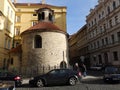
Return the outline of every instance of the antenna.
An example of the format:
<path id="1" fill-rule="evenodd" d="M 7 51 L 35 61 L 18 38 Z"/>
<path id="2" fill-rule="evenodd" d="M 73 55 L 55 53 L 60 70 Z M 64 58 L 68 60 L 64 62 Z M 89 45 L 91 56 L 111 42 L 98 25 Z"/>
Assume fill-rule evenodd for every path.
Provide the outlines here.
<path id="1" fill-rule="evenodd" d="M 45 0 L 42 0 L 41 3 L 44 4 L 45 4 Z"/>

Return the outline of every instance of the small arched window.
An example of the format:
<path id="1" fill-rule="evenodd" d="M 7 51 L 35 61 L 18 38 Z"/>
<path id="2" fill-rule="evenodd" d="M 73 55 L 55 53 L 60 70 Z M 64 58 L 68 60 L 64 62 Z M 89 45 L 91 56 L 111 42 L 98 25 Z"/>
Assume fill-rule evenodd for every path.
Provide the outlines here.
<path id="1" fill-rule="evenodd" d="M 52 16 L 50 12 L 49 15 L 49 20 L 52 21 Z"/>
<path id="2" fill-rule="evenodd" d="M 42 48 L 42 39 L 40 35 L 36 35 L 35 37 L 34 44 L 34 48 Z"/>
<path id="3" fill-rule="evenodd" d="M 67 68 L 67 65 L 65 61 L 62 61 L 60 64 L 60 68 Z"/>
<path id="4" fill-rule="evenodd" d="M 42 12 L 42 20 L 46 19 L 45 18 L 45 14 L 46 13 Z"/>
<path id="5" fill-rule="evenodd" d="M 39 13 L 38 16 L 38 20 L 40 21 L 42 17 L 41 13 Z"/>

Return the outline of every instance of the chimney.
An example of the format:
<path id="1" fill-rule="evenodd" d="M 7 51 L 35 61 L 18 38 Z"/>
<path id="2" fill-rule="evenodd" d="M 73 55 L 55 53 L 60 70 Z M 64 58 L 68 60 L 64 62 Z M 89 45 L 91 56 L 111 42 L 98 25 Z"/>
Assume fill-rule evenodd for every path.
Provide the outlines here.
<path id="1" fill-rule="evenodd" d="M 17 3 L 17 0 L 14 0 L 14 3 Z"/>
<path id="2" fill-rule="evenodd" d="M 45 0 L 42 0 L 41 3 L 44 4 L 45 4 Z"/>

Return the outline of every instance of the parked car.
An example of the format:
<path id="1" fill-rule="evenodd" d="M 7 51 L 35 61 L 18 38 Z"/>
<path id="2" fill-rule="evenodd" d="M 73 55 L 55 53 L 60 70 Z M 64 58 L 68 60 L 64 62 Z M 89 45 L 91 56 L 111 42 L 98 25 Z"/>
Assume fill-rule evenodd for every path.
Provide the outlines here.
<path id="1" fill-rule="evenodd" d="M 15 74 L 11 72 L 5 71 L 0 71 L 0 80 L 3 81 L 14 81 L 15 82 L 15 86 L 21 86 L 22 82 L 22 79 L 20 75 Z"/>
<path id="2" fill-rule="evenodd" d="M 94 65 L 90 67 L 90 70 L 102 70 L 104 66 L 101 64 L 97 64 L 99 65 Z"/>
<path id="3" fill-rule="evenodd" d="M 12 81 L 0 81 L 0 90 L 15 90 L 15 83 Z"/>
<path id="4" fill-rule="evenodd" d="M 70 69 L 54 69 L 45 74 L 37 76 L 31 79 L 30 78 L 29 84 L 32 86 L 42 87 L 48 85 L 64 85 L 65 84 L 74 85 L 78 82 L 81 77 L 81 72 L 74 71 Z"/>
<path id="5" fill-rule="evenodd" d="M 104 82 L 111 82 L 109 83 L 119 82 L 120 80 L 120 68 L 113 66 L 108 66 L 106 67 L 105 68 L 104 74 L 103 78 Z"/>

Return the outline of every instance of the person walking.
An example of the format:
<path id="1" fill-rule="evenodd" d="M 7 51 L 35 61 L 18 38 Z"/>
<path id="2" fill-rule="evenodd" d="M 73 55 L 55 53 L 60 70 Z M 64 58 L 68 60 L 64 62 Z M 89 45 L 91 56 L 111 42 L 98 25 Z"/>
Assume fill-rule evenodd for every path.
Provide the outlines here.
<path id="1" fill-rule="evenodd" d="M 82 76 L 80 68 L 78 64 L 79 63 L 75 63 L 74 67 L 73 68 L 74 71 L 77 71 L 80 77 L 79 76 L 79 81 L 81 81 L 81 74 Z"/>
<path id="2" fill-rule="evenodd" d="M 87 72 L 86 74 L 87 70 L 86 67 L 83 63 L 82 66 L 83 76 L 86 77 L 87 76 Z"/>

